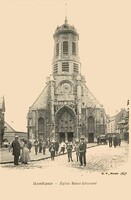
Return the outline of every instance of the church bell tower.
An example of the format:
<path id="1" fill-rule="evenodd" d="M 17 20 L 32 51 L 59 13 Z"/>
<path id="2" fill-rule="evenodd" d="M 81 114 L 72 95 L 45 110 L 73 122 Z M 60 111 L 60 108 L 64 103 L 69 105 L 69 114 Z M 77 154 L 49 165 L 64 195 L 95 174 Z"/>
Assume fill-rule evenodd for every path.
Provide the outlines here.
<path id="1" fill-rule="evenodd" d="M 80 81 L 81 77 L 80 72 L 79 49 L 78 47 L 79 35 L 76 30 L 75 27 L 68 24 L 67 18 L 65 18 L 65 21 L 63 25 L 57 27 L 53 36 L 54 40 L 54 53 L 52 65 L 52 73 L 54 81 L 54 92 L 54 96 L 52 96 L 52 124 L 54 120 L 55 127 L 55 132 L 57 136 L 59 141 L 66 140 L 73 140 L 73 137 L 79 137 L 77 128 L 81 120 L 81 90 Z M 54 111 L 53 109 L 54 106 Z"/>
<path id="2" fill-rule="evenodd" d="M 67 18 L 65 18 L 65 23 L 61 26 L 57 26 L 57 27 L 53 36 L 54 38 L 54 48 L 53 67 L 53 74 L 56 75 L 62 75 L 64 74 L 71 75 L 75 73 L 77 74 L 80 73 L 80 67 L 79 56 L 79 52 L 78 45 L 79 35 L 74 27 L 68 24 Z"/>

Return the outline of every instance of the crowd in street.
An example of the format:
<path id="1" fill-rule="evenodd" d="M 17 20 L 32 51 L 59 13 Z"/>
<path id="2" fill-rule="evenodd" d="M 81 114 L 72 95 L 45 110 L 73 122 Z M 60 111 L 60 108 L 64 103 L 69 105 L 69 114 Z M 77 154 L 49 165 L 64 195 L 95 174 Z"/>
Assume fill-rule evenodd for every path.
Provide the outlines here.
<path id="1" fill-rule="evenodd" d="M 121 145 L 121 135 L 116 133 L 115 134 L 101 135 L 100 134 L 97 138 L 97 145 L 102 144 L 109 144 L 109 148 L 110 147 L 114 146 L 116 149 L 116 147 Z"/>
<path id="2" fill-rule="evenodd" d="M 120 146 L 121 144 L 121 138 L 119 134 L 116 134 L 112 136 L 111 133 L 108 138 L 109 143 L 109 147 L 110 147 L 114 146 L 116 149 L 116 146 Z"/>
<path id="3" fill-rule="evenodd" d="M 86 166 L 86 153 L 87 145 L 83 136 L 81 136 L 80 140 L 76 139 L 74 143 L 71 141 L 70 140 L 65 142 L 63 140 L 59 145 L 58 141 L 54 140 L 50 141 L 50 143 L 48 143 L 44 140 L 43 139 L 34 141 L 33 145 L 32 143 L 30 140 L 22 138 L 20 142 L 18 140 L 18 136 L 15 136 L 15 139 L 10 146 L 9 152 L 11 148 L 12 149 L 12 153 L 14 156 L 14 165 L 18 165 L 19 163 L 26 164 L 30 161 L 30 154 L 32 147 L 33 146 L 34 146 L 34 154 L 36 155 L 39 153 L 46 155 L 47 148 L 50 153 L 50 157 L 52 161 L 55 160 L 55 156 L 58 155 L 63 154 L 66 152 L 67 152 L 67 156 L 68 162 L 73 162 L 72 153 L 74 150 L 76 153 L 76 161 L 79 162 L 80 166 Z M 121 144 L 121 138 L 116 135 L 113 136 L 110 134 L 107 139 L 109 144 L 109 147 L 112 147 L 114 144 L 114 147 L 122 145 Z"/>
<path id="4" fill-rule="evenodd" d="M 67 158 L 68 162 L 73 162 L 72 154 L 73 150 L 76 151 L 76 157 L 77 163 L 79 160 L 80 166 L 86 166 L 86 143 L 84 137 L 81 137 L 80 140 L 76 140 L 74 144 L 72 141 L 65 141 L 67 142 L 62 141 L 59 145 L 58 141 L 52 140 L 48 145 L 47 142 L 42 139 L 39 141 L 35 140 L 33 144 L 28 139 L 24 139 L 24 137 L 19 143 L 18 136 L 15 136 L 15 140 L 12 143 L 9 150 L 12 149 L 12 153 L 14 157 L 14 165 L 19 165 L 19 163 L 26 164 L 30 161 L 30 153 L 32 149 L 32 146 L 34 146 L 35 151 L 35 155 L 39 154 L 37 153 L 43 153 L 41 154 L 46 155 L 46 151 L 47 147 L 50 153 L 50 157 L 52 161 L 54 160 L 56 155 L 65 154 L 63 153 L 67 152 Z"/>

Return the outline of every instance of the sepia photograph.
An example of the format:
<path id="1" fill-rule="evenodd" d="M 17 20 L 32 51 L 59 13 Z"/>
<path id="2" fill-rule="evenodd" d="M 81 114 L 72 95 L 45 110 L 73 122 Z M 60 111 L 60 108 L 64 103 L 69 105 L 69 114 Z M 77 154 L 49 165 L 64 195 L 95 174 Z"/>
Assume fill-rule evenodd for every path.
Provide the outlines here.
<path id="1" fill-rule="evenodd" d="M 130 114 L 131 56 L 131 0 L 125 0 L 9 0 L 0 0 L 0 113 L 0 181 L 1 195 L 2 199 L 34 199 L 39 198 L 46 199 L 81 199 L 85 198 L 98 199 L 130 199 L 131 197 L 129 188 L 131 183 L 130 170 L 130 133 L 129 118 Z"/>

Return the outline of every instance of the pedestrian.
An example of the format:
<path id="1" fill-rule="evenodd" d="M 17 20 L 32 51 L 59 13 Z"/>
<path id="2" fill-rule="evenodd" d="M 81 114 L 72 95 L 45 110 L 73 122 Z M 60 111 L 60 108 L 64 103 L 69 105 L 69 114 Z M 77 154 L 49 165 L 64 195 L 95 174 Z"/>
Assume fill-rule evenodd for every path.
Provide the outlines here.
<path id="1" fill-rule="evenodd" d="M 77 138 L 75 144 L 76 157 L 77 163 L 79 160 L 79 140 Z"/>
<path id="2" fill-rule="evenodd" d="M 64 155 L 66 145 L 64 141 L 62 141 L 60 145 L 60 150 L 59 154 L 62 152 Z"/>
<path id="3" fill-rule="evenodd" d="M 11 143 L 9 141 L 8 145 L 8 149 L 10 153 L 11 147 Z"/>
<path id="4" fill-rule="evenodd" d="M 59 145 L 58 141 L 55 141 L 55 153 L 58 154 L 59 146 Z"/>
<path id="5" fill-rule="evenodd" d="M 97 137 L 97 145 L 101 144 L 100 143 L 100 139 L 98 135 Z"/>
<path id="6" fill-rule="evenodd" d="M 86 165 L 86 144 L 84 140 L 84 139 L 83 135 L 80 139 L 79 150 L 79 154 L 80 166 L 83 166 L 83 162 L 85 167 Z"/>
<path id="7" fill-rule="evenodd" d="M 112 147 L 112 136 L 111 134 L 108 138 L 109 143 L 109 147 Z"/>
<path id="8" fill-rule="evenodd" d="M 28 163 L 30 160 L 29 150 L 28 145 L 28 141 L 26 140 L 24 140 L 24 144 L 22 150 L 22 154 L 20 159 L 21 163 L 25 164 L 29 164 Z"/>
<path id="9" fill-rule="evenodd" d="M 51 157 L 51 160 L 54 160 L 55 154 L 55 146 L 54 141 L 52 141 L 50 146 L 49 149 Z"/>
<path id="10" fill-rule="evenodd" d="M 118 139 L 116 135 L 115 135 L 113 139 L 113 142 L 115 149 L 118 144 Z"/>
<path id="11" fill-rule="evenodd" d="M 42 153 L 42 141 L 40 139 L 39 144 L 39 153 Z"/>
<path id="12" fill-rule="evenodd" d="M 44 139 L 44 141 L 42 140 L 41 142 L 43 155 L 45 155 L 46 149 L 46 143 Z"/>
<path id="13" fill-rule="evenodd" d="M 118 146 L 122 145 L 121 144 L 121 137 L 118 133 L 117 139 L 118 137 Z"/>
<path id="14" fill-rule="evenodd" d="M 37 139 L 34 143 L 35 151 L 36 156 L 38 152 L 38 142 Z"/>
<path id="15" fill-rule="evenodd" d="M 12 153 L 14 156 L 14 165 L 19 165 L 18 162 L 20 154 L 20 148 L 21 150 L 20 144 L 18 140 L 18 136 L 16 134 L 15 139 L 12 143 L 11 146 L 13 150 L 13 153 Z"/>
<path id="16" fill-rule="evenodd" d="M 68 158 L 68 162 L 70 162 L 70 159 L 73 163 L 72 155 L 73 145 L 71 141 L 69 141 L 66 146 Z"/>

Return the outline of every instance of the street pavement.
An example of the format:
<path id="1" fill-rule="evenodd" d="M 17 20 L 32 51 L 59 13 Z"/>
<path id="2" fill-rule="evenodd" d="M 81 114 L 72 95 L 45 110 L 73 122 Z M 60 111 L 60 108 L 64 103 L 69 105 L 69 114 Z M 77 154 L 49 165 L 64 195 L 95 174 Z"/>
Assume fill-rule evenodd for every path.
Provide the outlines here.
<path id="1" fill-rule="evenodd" d="M 116 148 L 112 147 L 110 149 L 108 145 L 102 145 L 96 146 L 92 148 L 88 148 L 86 153 L 87 163 L 86 167 L 81 167 L 76 160 L 76 152 L 73 153 L 73 162 L 68 162 L 67 154 L 55 157 L 55 160 L 47 159 L 31 162 L 25 165 L 23 164 L 16 166 L 12 163 L 2 164 L 0 166 L 0 170 L 1 190 L 1 194 L 7 199 L 11 198 L 17 192 L 16 199 L 20 198 L 21 199 L 26 198 L 30 199 L 35 200 L 40 197 L 42 199 L 46 197 L 49 199 L 55 198 L 60 199 L 79 199 L 84 198 L 99 199 L 103 200 L 108 197 L 114 199 L 130 199 L 127 195 L 130 190 L 130 183 L 128 186 L 130 169 L 129 164 L 129 144 L 122 142 L 121 146 Z M 2 189 L 6 188 L 6 192 Z M 31 155 L 33 155 L 33 150 Z"/>
<path id="2" fill-rule="evenodd" d="M 116 168 L 122 167 L 127 163 L 128 159 L 129 150 L 129 146 L 130 145 L 123 141 L 120 147 L 119 146 L 115 148 L 113 147 L 109 148 L 109 146 L 107 145 L 101 145 L 93 147 L 94 148 L 88 148 L 93 146 L 93 144 L 88 145 L 87 154 L 86 152 L 87 162 L 87 166 L 83 167 L 79 167 L 79 162 L 76 161 L 76 154 L 77 153 L 73 152 L 73 162 L 68 162 L 67 154 L 55 157 L 55 161 L 51 161 L 49 152 L 47 152 L 45 156 L 39 153 L 38 155 L 34 155 L 34 153 L 32 150 L 31 156 L 33 161 L 35 162 L 29 162 L 29 164 L 27 165 L 22 164 L 16 167 L 14 167 L 13 163 L 2 164 L 2 168 L 15 168 L 23 170 L 26 169 L 33 169 L 37 168 L 46 169 L 51 167 L 52 169 L 52 166 L 54 171 L 55 167 L 58 171 L 58 167 L 62 168 L 65 167 L 77 170 L 82 169 L 87 171 L 91 173 L 94 172 L 99 172 L 104 173 L 108 171 L 113 170 Z M 44 159 L 44 158 L 48 158 L 49 159 Z"/>

